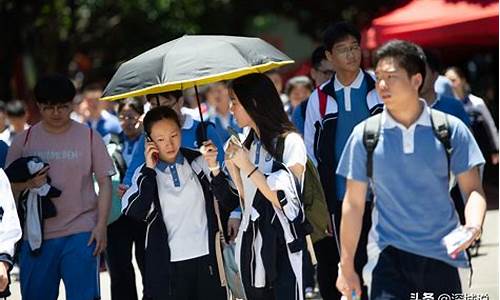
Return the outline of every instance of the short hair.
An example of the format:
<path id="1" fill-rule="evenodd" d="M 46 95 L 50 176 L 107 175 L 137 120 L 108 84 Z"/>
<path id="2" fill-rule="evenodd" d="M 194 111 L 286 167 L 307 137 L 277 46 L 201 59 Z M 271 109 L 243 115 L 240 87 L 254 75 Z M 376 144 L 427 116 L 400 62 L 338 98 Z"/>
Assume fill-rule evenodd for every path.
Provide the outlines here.
<path id="1" fill-rule="evenodd" d="M 26 108 L 23 102 L 19 100 L 12 100 L 6 104 L 6 112 L 7 116 L 12 117 L 22 117 L 26 115 Z"/>
<path id="2" fill-rule="evenodd" d="M 327 59 L 325 54 L 325 50 L 326 50 L 325 46 L 322 45 L 318 47 L 312 52 L 311 59 L 311 64 L 312 68 L 317 69 L 320 67 L 322 61 Z"/>
<path id="3" fill-rule="evenodd" d="M 340 42 L 350 36 L 354 37 L 358 43 L 361 43 L 361 34 L 359 30 L 351 24 L 346 22 L 338 22 L 332 24 L 328 26 L 324 33 L 323 38 L 323 42 L 326 50 L 330 51 L 336 43 Z"/>
<path id="4" fill-rule="evenodd" d="M 156 97 L 161 96 L 167 98 L 171 97 L 170 96 L 174 97 L 177 101 L 183 96 L 183 92 L 180 90 L 173 90 L 175 91 L 161 92 L 163 93 L 150 94 L 146 95 L 146 98 L 148 102 L 153 100 Z"/>
<path id="5" fill-rule="evenodd" d="M 148 137 L 150 137 L 152 127 L 158 122 L 162 120 L 172 120 L 177 124 L 179 128 L 181 128 L 180 121 L 178 116 L 176 112 L 171 108 L 164 106 L 160 106 L 150 109 L 144 118 L 143 123 L 145 132 Z"/>
<path id="6" fill-rule="evenodd" d="M 76 94 L 76 90 L 74 85 L 69 78 L 63 75 L 59 74 L 52 74 L 44 77 L 39 80 L 36 84 L 34 89 L 34 93 L 35 99 L 37 103 L 54 105 L 59 104 L 65 104 L 72 101 Z"/>
<path id="7" fill-rule="evenodd" d="M 300 85 L 302 85 L 309 89 L 311 92 L 314 88 L 313 84 L 310 78 L 306 76 L 295 76 L 288 80 L 285 87 L 285 94 L 289 95 L 293 89 Z"/>
<path id="8" fill-rule="evenodd" d="M 422 83 L 420 87 L 421 88 L 425 79 L 426 71 L 425 58 L 423 58 L 419 50 L 418 46 L 410 42 L 401 40 L 391 40 L 383 45 L 375 52 L 374 61 L 375 67 L 381 59 L 388 58 L 393 58 L 396 62 L 400 68 L 404 69 L 408 75 L 408 76 L 412 76 L 418 73 L 422 74 Z"/>
<path id="9" fill-rule="evenodd" d="M 129 107 L 135 111 L 141 116 L 144 112 L 144 105 L 140 98 L 138 97 L 129 97 L 131 98 L 127 98 L 119 103 L 118 108 L 118 112 L 121 112 L 125 107 Z"/>
<path id="10" fill-rule="evenodd" d="M 102 84 L 95 82 L 94 83 L 90 83 L 84 86 L 82 92 L 85 93 L 91 91 L 101 91 L 101 93 L 104 89 Z"/>

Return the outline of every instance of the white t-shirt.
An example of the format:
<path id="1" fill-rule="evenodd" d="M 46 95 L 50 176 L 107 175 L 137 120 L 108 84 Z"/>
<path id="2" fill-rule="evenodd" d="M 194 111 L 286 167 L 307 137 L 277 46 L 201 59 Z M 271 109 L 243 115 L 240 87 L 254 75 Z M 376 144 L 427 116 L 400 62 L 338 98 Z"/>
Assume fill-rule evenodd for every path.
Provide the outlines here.
<path id="1" fill-rule="evenodd" d="M 164 222 L 166 226 L 168 234 L 168 241 L 170 249 L 172 262 L 186 260 L 203 256 L 209 254 L 207 217 L 202 187 L 196 175 L 193 171 L 187 160 L 184 158 L 182 163 L 177 163 L 174 165 L 167 165 L 163 171 L 161 166 L 156 167 L 157 177 L 156 175 L 160 204 Z"/>

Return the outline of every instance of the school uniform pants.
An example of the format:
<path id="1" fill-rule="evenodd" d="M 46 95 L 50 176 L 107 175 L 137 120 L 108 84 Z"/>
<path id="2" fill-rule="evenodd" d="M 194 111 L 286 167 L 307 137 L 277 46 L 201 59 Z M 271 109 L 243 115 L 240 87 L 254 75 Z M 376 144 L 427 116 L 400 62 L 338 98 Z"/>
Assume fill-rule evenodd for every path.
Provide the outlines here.
<path id="1" fill-rule="evenodd" d="M 327 237 L 315 243 L 314 246 L 316 257 L 318 262 L 317 267 L 317 278 L 321 296 L 325 300 L 340 300 L 342 295 L 335 286 L 338 275 L 338 264 L 340 261 L 340 229 L 342 206 L 343 202 L 338 201 L 335 208 L 333 209 L 335 230 L 335 237 Z M 365 211 L 363 217 L 363 223 L 357 250 L 355 256 L 355 269 L 359 276 L 363 287 L 362 299 L 367 299 L 367 287 L 363 284 L 362 273 L 363 268 L 367 262 L 367 248 L 368 236 L 371 226 L 372 202 L 367 202 L 365 206 Z"/>
<path id="2" fill-rule="evenodd" d="M 404 299 L 411 299 L 412 295 L 418 293 L 418 299 L 422 299 L 423 293 L 432 293 L 432 299 L 441 299 L 440 296 L 445 294 L 451 297 L 455 294 L 461 293 L 461 285 L 459 275 L 457 268 L 438 260 L 413 254 L 396 248 L 388 245 L 381 253 L 372 274 L 372 279 L 370 299 L 375 300 Z"/>
<path id="3" fill-rule="evenodd" d="M 134 268 L 132 262 L 132 247 L 135 243 L 135 258 L 143 279 L 143 287 L 144 285 L 144 259 L 145 251 L 144 247 L 145 241 L 146 224 L 135 220 L 122 214 L 116 221 L 109 225 L 107 229 L 108 235 L 108 243 L 106 251 L 106 259 L 109 271 L 111 284 L 111 294 L 112 300 L 137 300 L 137 292 Z"/>
<path id="4" fill-rule="evenodd" d="M 171 263 L 172 271 L 172 279 L 171 277 L 172 291 L 173 295 L 170 299 L 183 300 L 204 300 L 208 299 L 213 300 L 226 300 L 226 289 L 221 286 L 217 268 L 210 264 L 208 255 L 200 257 Z"/>

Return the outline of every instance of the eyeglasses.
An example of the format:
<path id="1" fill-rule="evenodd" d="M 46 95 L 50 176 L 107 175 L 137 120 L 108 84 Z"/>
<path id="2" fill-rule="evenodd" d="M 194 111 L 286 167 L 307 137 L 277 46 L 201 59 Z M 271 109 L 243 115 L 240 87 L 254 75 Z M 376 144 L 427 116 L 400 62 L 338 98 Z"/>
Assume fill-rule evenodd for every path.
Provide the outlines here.
<path id="1" fill-rule="evenodd" d="M 334 48 L 335 52 L 336 52 L 341 55 L 347 55 L 347 53 L 350 53 L 359 51 L 362 48 L 358 45 L 353 45 L 349 47 L 344 47 Z"/>
<path id="2" fill-rule="evenodd" d="M 48 105 L 47 105 L 41 104 L 40 107 L 43 112 L 49 113 L 53 113 L 56 111 L 61 112 L 63 113 L 68 111 L 71 109 L 71 105 L 69 104 Z"/>
<path id="3" fill-rule="evenodd" d="M 139 118 L 139 116 L 125 115 L 119 115 L 119 120 L 124 121 L 137 121 Z"/>

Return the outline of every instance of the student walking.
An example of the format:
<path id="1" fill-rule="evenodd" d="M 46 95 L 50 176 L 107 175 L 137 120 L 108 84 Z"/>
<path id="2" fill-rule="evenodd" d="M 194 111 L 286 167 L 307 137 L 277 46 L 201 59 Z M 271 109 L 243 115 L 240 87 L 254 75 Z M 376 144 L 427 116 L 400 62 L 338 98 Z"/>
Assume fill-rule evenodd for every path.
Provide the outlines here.
<path id="1" fill-rule="evenodd" d="M 364 273 L 371 273 L 370 299 L 407 299 L 416 293 L 432 293 L 436 298 L 443 294 L 461 293 L 458 268 L 468 267 L 468 261 L 464 250 L 480 235 L 486 208 L 486 204 L 479 174 L 479 166 L 484 165 L 484 159 L 471 133 L 465 124 L 455 117 L 430 109 L 423 100 L 419 100 L 419 91 L 426 75 L 425 63 L 416 45 L 403 41 L 390 41 L 377 50 L 375 57 L 376 88 L 385 103 L 383 114 L 371 118 L 355 127 L 342 154 L 337 173 L 347 179 L 347 188 L 344 199 L 341 233 L 341 259 L 337 288 L 346 296 L 361 295 L 360 274 L 354 268 L 354 257 L 360 235 L 368 185 L 374 194 L 374 217 L 370 235 L 374 248 L 369 257 L 371 270 L 366 269 Z M 456 176 L 460 188 L 466 200 L 465 216 L 466 222 L 462 229 L 449 192 L 449 179 L 450 173 Z M 458 228 L 466 235 L 456 249 L 447 249 L 443 239 Z"/>
<path id="2" fill-rule="evenodd" d="M 271 80 L 264 74 L 250 74 L 234 80 L 230 88 L 232 111 L 240 127 L 250 127 L 251 131 L 243 144 L 232 138 L 226 151 L 225 163 L 237 189 L 230 188 L 227 176 L 222 172 L 215 170 L 212 184 L 215 195 L 226 209 L 232 210 L 241 203 L 242 213 L 242 220 L 236 239 L 236 262 L 240 271 L 248 300 L 261 299 L 275 299 L 284 300 L 303 299 L 302 268 L 302 256 L 305 249 L 304 214 L 299 195 L 307 158 L 303 140 L 295 130 L 283 108 L 280 98 Z M 217 168 L 218 164 L 213 154 L 207 161 L 210 168 Z M 283 146 L 280 154 L 278 143 Z"/>

